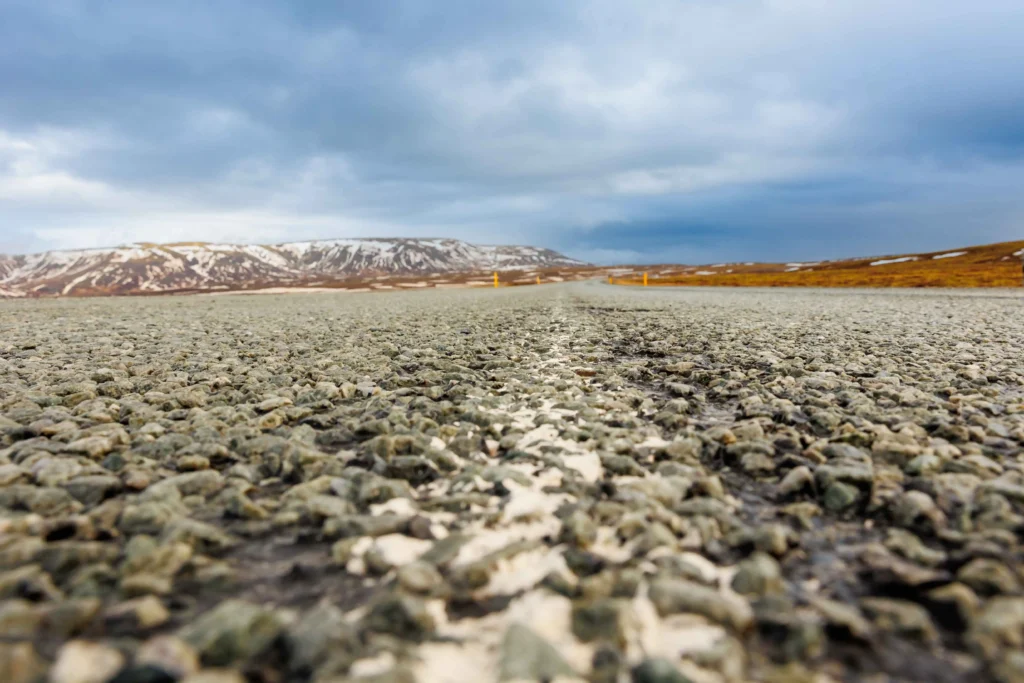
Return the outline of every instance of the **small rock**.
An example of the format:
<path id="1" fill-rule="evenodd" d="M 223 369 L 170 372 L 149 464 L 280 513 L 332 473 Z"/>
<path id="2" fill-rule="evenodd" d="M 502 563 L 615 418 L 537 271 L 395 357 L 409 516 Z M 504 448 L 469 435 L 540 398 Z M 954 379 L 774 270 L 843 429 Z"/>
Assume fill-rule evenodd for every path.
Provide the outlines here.
<path id="1" fill-rule="evenodd" d="M 259 520 L 266 519 L 269 515 L 268 511 L 263 507 L 255 503 L 239 490 L 233 489 L 228 493 L 224 502 L 224 508 L 225 516 L 238 519 Z"/>
<path id="2" fill-rule="evenodd" d="M 110 608 L 104 613 L 104 620 L 109 628 L 120 630 L 143 630 L 162 625 L 168 621 L 170 614 L 159 598 L 151 595 L 139 599 L 126 601 Z"/>
<path id="3" fill-rule="evenodd" d="M 0 574 L 0 600 L 5 600 L 11 598 L 21 598 L 33 601 L 54 601 L 62 598 L 63 594 L 54 584 L 50 576 L 37 564 L 30 564 Z"/>
<path id="4" fill-rule="evenodd" d="M 859 489 L 849 484 L 841 482 L 835 482 L 828 486 L 823 495 L 822 502 L 825 509 L 835 512 L 841 512 L 850 508 L 858 502 L 860 495 Z"/>
<path id="5" fill-rule="evenodd" d="M 798 542 L 798 537 L 789 526 L 776 523 L 759 526 L 754 532 L 752 538 L 755 547 L 760 551 L 779 557 L 784 556 L 792 546 Z"/>
<path id="6" fill-rule="evenodd" d="M 872 446 L 872 454 L 876 461 L 893 464 L 899 467 L 903 467 L 922 453 L 922 447 L 910 440 L 902 440 L 900 434 L 892 437 L 876 440 Z"/>
<path id="7" fill-rule="evenodd" d="M 206 669 L 190 675 L 181 681 L 181 683 L 247 683 L 245 678 L 239 671 L 224 669 Z"/>
<path id="8" fill-rule="evenodd" d="M 136 652 L 135 661 L 136 666 L 151 666 L 166 672 L 175 679 L 184 678 L 199 670 L 199 656 L 193 647 L 178 637 L 165 635 L 160 635 L 145 641 Z"/>
<path id="9" fill-rule="evenodd" d="M 693 683 L 690 678 L 684 675 L 668 660 L 655 658 L 645 660 L 631 671 L 631 677 L 632 683 Z"/>
<path id="10" fill-rule="evenodd" d="M 172 522 L 165 528 L 160 541 L 166 544 L 186 544 L 190 546 L 198 553 L 205 553 L 224 550 L 236 544 L 237 540 L 214 525 L 187 518 L 181 518 Z"/>
<path id="11" fill-rule="evenodd" d="M 191 454 L 180 457 L 175 464 L 179 472 L 188 472 L 208 470 L 210 467 L 210 460 L 204 456 L 196 454 Z"/>
<path id="12" fill-rule="evenodd" d="M 365 619 L 365 625 L 370 631 L 390 634 L 407 640 L 420 641 L 433 632 L 436 627 L 434 619 L 428 611 L 424 602 L 419 598 L 395 593 L 379 599 L 372 607 Z"/>
<path id="13" fill-rule="evenodd" d="M 8 600 L 0 603 L 0 638 L 15 639 L 30 639 L 34 637 L 42 624 L 42 615 L 40 610 L 26 600 Z"/>
<path id="14" fill-rule="evenodd" d="M 42 659 L 38 656 L 32 644 L 26 642 L 16 643 L 0 642 L 0 681 L 7 683 L 36 683 L 41 680 L 46 670 L 46 666 Z"/>
<path id="15" fill-rule="evenodd" d="M 759 452 L 749 452 L 740 457 L 740 465 L 744 472 L 752 476 L 761 476 L 768 475 L 776 469 L 774 461 L 766 454 Z"/>
<path id="16" fill-rule="evenodd" d="M 176 683 L 179 679 L 161 668 L 151 665 L 144 665 L 134 664 L 123 669 L 113 678 L 107 683 Z"/>
<path id="17" fill-rule="evenodd" d="M 936 620 L 945 627 L 960 632 L 964 631 L 975 618 L 981 607 L 982 601 L 969 587 L 961 583 L 953 583 L 934 589 L 927 593 L 927 605 Z"/>
<path id="18" fill-rule="evenodd" d="M 981 595 L 1013 594 L 1021 591 L 1021 582 L 1017 577 L 1004 563 L 988 558 L 976 558 L 961 568 L 957 575 L 957 579 L 968 586 Z"/>
<path id="19" fill-rule="evenodd" d="M 83 632 L 93 621 L 101 609 L 101 600 L 97 598 L 77 598 L 55 603 L 47 609 L 44 617 L 47 633 L 52 636 L 60 638 L 67 638 Z"/>
<path id="20" fill-rule="evenodd" d="M 616 647 L 606 644 L 597 647 L 592 658 L 590 680 L 594 683 L 615 683 L 619 682 L 623 661 L 623 656 Z"/>
<path id="21" fill-rule="evenodd" d="M 808 601 L 822 616 L 831 630 L 837 632 L 845 637 L 863 641 L 869 641 L 873 632 L 871 625 L 860 612 L 854 607 L 822 597 L 813 597 Z"/>
<path id="22" fill-rule="evenodd" d="M 862 575 L 876 587 L 888 589 L 897 588 L 927 589 L 949 580 L 948 574 L 938 570 L 922 567 L 897 557 L 880 544 L 868 544 L 861 553 L 859 558 L 863 564 Z"/>
<path id="23" fill-rule="evenodd" d="M 947 554 L 940 550 L 936 550 L 925 545 L 919 537 L 910 532 L 896 528 L 890 528 L 885 543 L 885 547 L 892 552 L 901 556 L 915 563 L 928 567 L 935 567 L 946 562 Z"/>
<path id="24" fill-rule="evenodd" d="M 967 640 L 976 652 L 990 660 L 996 659 L 1003 651 L 1024 649 L 1024 597 L 997 597 L 988 601 L 971 625 L 967 635 Z"/>
<path id="25" fill-rule="evenodd" d="M 770 648 L 771 658 L 777 661 L 812 660 L 821 655 L 824 650 L 826 642 L 823 626 L 823 620 L 811 610 L 795 607 L 791 600 L 781 595 L 771 595 L 760 599 L 755 604 L 755 615 L 758 631 L 768 636 L 765 644 Z"/>
<path id="26" fill-rule="evenodd" d="M 861 607 L 877 628 L 933 646 L 939 642 L 939 635 L 927 611 L 919 605 L 908 601 L 879 598 L 865 598 L 860 601 Z"/>
<path id="27" fill-rule="evenodd" d="M 572 632 L 581 642 L 589 642 L 600 640 L 619 645 L 623 645 L 625 641 L 625 606 L 619 601 L 611 599 L 599 599 L 574 605 L 572 612 Z"/>
<path id="28" fill-rule="evenodd" d="M 941 471 L 943 464 L 943 460 L 937 456 L 932 454 L 923 454 L 914 458 L 904 466 L 904 471 L 911 476 L 923 476 L 935 473 Z"/>
<path id="29" fill-rule="evenodd" d="M 813 492 L 814 482 L 814 478 L 810 468 L 801 465 L 789 471 L 786 475 L 780 482 L 777 489 L 779 496 L 784 499 L 791 498 L 806 492 Z"/>
<path id="30" fill-rule="evenodd" d="M 745 631 L 753 621 L 753 612 L 749 604 L 739 597 L 721 593 L 715 590 L 690 581 L 667 579 L 659 579 L 652 583 L 649 596 L 661 616 L 680 613 L 696 613 L 739 631 Z"/>
<path id="31" fill-rule="evenodd" d="M 411 592 L 421 594 L 430 594 L 444 584 L 441 575 L 433 565 L 419 560 L 402 566 L 398 571 L 397 578 L 399 585 Z"/>
<path id="32" fill-rule="evenodd" d="M 61 647 L 50 673 L 50 683 L 106 683 L 124 666 L 124 657 L 118 650 L 104 645 L 80 640 L 75 640 L 67 643 Z"/>
<path id="33" fill-rule="evenodd" d="M 940 529 L 946 526 L 946 517 L 928 494 L 915 490 L 906 492 L 896 497 L 891 506 L 891 512 L 894 522 L 900 526 L 910 529 L 916 529 L 929 533 L 935 533 Z"/>
<path id="34" fill-rule="evenodd" d="M 1024 680 L 1024 652 L 1018 651 L 1010 651 L 997 661 L 992 664 L 992 672 L 996 679 L 1000 683 L 1019 683 Z"/>
<path id="35" fill-rule="evenodd" d="M 296 678 L 307 679 L 317 669 L 330 659 L 348 656 L 353 659 L 359 646 L 357 633 L 347 622 L 341 610 L 330 604 L 322 603 L 312 609 L 288 628 L 285 634 L 288 656 L 288 668 Z"/>
<path id="36" fill-rule="evenodd" d="M 204 663 L 213 666 L 224 666 L 256 656 L 262 652 L 283 630 L 286 624 L 284 618 L 274 610 L 238 600 L 227 600 L 181 629 L 178 634 L 181 639 L 196 649 Z"/>
<path id="37" fill-rule="evenodd" d="M 74 441 L 67 445 L 67 451 L 74 453 L 80 453 L 94 460 L 100 460 L 107 454 L 114 449 L 115 445 L 112 439 L 104 436 L 91 436 Z"/>
<path id="38" fill-rule="evenodd" d="M 553 646 L 522 624 L 514 623 L 506 630 L 502 643 L 499 667 L 499 681 L 548 681 L 563 677 L 570 678 L 575 676 L 573 669 Z"/>
<path id="39" fill-rule="evenodd" d="M 284 397 L 271 397 L 259 403 L 256 407 L 257 411 L 263 413 L 267 413 L 276 409 L 293 405 L 293 401 L 291 399 Z"/>
<path id="40" fill-rule="evenodd" d="M 63 486 L 76 500 L 89 507 L 95 506 L 107 498 L 119 492 L 122 488 L 122 482 L 118 477 L 106 475 L 92 475 L 74 478 Z"/>
<path id="41" fill-rule="evenodd" d="M 587 548 L 595 542 L 597 537 L 597 528 L 593 521 L 584 513 L 580 511 L 575 511 L 563 521 L 560 538 L 564 542 L 572 544 L 581 548 Z"/>
<path id="42" fill-rule="evenodd" d="M 740 594 L 761 596 L 769 594 L 780 593 L 784 590 L 784 585 L 779 564 L 774 558 L 764 552 L 756 552 L 747 559 L 739 563 L 731 584 L 733 589 Z"/>

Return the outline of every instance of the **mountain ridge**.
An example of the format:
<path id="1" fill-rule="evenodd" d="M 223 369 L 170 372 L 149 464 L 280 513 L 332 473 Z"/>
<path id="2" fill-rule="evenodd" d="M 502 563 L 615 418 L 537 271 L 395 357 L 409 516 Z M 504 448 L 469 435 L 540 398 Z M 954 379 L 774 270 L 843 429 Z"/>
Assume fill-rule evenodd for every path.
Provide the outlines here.
<path id="1" fill-rule="evenodd" d="M 207 242 L 139 243 L 116 247 L 50 251 L 21 255 L 0 255 L 0 297 L 90 296 L 109 294 L 164 293 L 248 288 L 256 284 L 293 287 L 359 277 L 387 275 L 401 276 L 582 266 L 587 265 L 549 249 L 524 245 L 479 245 L 450 238 L 341 238 L 262 244 L 238 244 Z"/>

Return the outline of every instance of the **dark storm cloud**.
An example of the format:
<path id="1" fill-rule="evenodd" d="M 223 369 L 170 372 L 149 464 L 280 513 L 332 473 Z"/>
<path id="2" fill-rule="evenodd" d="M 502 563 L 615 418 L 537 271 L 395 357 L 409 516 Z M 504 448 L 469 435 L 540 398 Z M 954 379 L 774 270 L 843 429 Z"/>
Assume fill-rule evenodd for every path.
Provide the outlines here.
<path id="1" fill-rule="evenodd" d="M 1024 99 L 1015 67 L 1024 57 L 1024 5 L 1006 0 L 966 4 L 956 0 L 868 2 L 801 0 L 674 0 L 483 3 L 369 2 L 95 2 L 7 0 L 0 9 L 0 248 L 8 251 L 161 239 L 270 240 L 359 235 L 449 235 L 489 242 L 525 240 L 600 260 L 807 258 L 951 246 L 1019 236 L 1024 208 L 1018 189 L 1024 179 Z"/>

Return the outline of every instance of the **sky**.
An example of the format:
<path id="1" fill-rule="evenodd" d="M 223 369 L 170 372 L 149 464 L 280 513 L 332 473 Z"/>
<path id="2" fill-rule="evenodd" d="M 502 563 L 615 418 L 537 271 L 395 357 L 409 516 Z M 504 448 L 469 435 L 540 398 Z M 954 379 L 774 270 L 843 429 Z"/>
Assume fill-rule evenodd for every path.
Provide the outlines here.
<path id="1" fill-rule="evenodd" d="M 549 247 L 595 263 L 780 261 L 928 251 L 1024 237 L 1024 2 L 1013 0 L 521 0 L 510 2 L 467 0 L 173 0 L 0 0 L 0 254 L 184 240 L 260 243 L 339 237 L 453 237 L 487 244 L 520 243 Z"/>

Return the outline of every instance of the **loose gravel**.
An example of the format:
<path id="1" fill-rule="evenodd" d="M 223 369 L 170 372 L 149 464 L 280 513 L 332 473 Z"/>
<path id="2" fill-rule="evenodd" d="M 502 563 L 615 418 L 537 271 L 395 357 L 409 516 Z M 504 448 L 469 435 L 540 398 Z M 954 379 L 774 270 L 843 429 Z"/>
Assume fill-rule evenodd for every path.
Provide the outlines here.
<path id="1" fill-rule="evenodd" d="M 15 683 L 117 683 L 594 681 L 675 682 L 1024 681 L 1024 318 L 1021 298 L 1007 293 L 678 290 L 623 288 L 584 283 L 513 289 L 251 297 L 192 297 L 5 302 L 0 309 L 0 680 Z"/>

